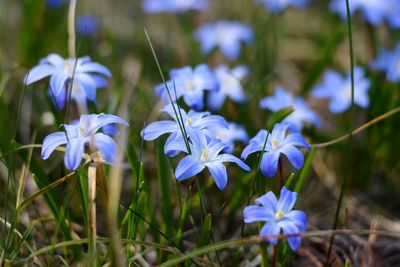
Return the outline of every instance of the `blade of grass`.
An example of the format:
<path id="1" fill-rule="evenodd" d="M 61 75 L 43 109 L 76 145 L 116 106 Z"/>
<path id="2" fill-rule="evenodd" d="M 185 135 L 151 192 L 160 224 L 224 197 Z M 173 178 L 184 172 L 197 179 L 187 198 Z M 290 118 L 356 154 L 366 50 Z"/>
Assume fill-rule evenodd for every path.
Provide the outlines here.
<path id="1" fill-rule="evenodd" d="M 333 226 L 333 230 L 337 229 L 339 221 L 340 212 L 346 189 L 347 181 L 349 176 L 350 168 L 349 164 L 351 155 L 352 133 L 353 124 L 355 112 L 354 99 L 354 59 L 353 48 L 352 31 L 351 16 L 350 11 L 349 0 L 346 0 L 347 23 L 348 37 L 349 41 L 350 63 L 351 85 L 351 105 L 349 123 L 348 128 L 348 132 L 349 137 L 347 145 L 345 149 L 345 168 L 344 173 L 342 176 L 340 193 L 335 214 L 335 217 Z M 332 235 L 330 239 L 328 250 L 325 263 L 327 265 L 329 265 L 330 258 L 335 235 Z"/>

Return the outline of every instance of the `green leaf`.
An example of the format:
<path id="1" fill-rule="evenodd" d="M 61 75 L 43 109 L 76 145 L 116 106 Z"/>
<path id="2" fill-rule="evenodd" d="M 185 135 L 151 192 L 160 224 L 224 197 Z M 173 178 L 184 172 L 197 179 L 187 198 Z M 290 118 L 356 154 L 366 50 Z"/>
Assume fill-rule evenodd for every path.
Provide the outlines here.
<path id="1" fill-rule="evenodd" d="M 203 223 L 200 234 L 200 238 L 197 245 L 198 248 L 204 246 L 208 244 L 210 238 L 212 226 L 212 218 L 211 214 L 207 214 L 207 215 Z"/>

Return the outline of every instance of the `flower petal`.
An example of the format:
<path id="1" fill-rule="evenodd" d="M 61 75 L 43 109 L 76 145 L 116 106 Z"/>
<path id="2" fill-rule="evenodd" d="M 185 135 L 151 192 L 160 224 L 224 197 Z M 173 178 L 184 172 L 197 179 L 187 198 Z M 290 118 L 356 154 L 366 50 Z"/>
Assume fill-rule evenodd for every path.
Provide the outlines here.
<path id="1" fill-rule="evenodd" d="M 176 168 L 175 173 L 176 178 L 179 182 L 186 179 L 192 177 L 202 171 L 205 167 L 205 166 L 201 164 L 195 159 L 190 155 L 188 155 L 181 160 Z"/>
<path id="2" fill-rule="evenodd" d="M 80 68 L 76 71 L 80 73 L 82 72 L 95 73 L 103 74 L 104 76 L 111 77 L 112 75 L 109 69 L 102 65 L 98 63 L 92 62 L 88 62 L 90 63 L 85 63 L 78 67 Z"/>
<path id="3" fill-rule="evenodd" d="M 299 229 L 302 232 L 306 230 L 307 218 L 307 216 L 305 212 L 297 210 L 293 210 L 286 214 L 285 213 L 284 219 L 293 222 Z"/>
<path id="4" fill-rule="evenodd" d="M 53 66 L 45 64 L 41 65 L 39 65 L 32 68 L 25 77 L 24 82 L 26 82 L 26 85 L 28 85 L 44 78 L 48 76 L 53 75 L 56 70 Z"/>
<path id="5" fill-rule="evenodd" d="M 278 223 L 279 227 L 281 227 L 285 235 L 291 235 L 300 233 L 300 229 L 293 223 L 289 221 L 283 220 Z M 287 237 L 287 240 L 291 249 L 293 250 L 297 250 L 301 243 L 301 239 L 300 236 L 293 236 L 291 237 Z"/>
<path id="6" fill-rule="evenodd" d="M 65 88 L 66 83 L 69 78 L 67 74 L 63 73 L 57 73 L 53 75 L 52 75 L 50 79 L 50 85 L 51 89 L 56 97 L 60 95 L 61 93 L 65 93 L 64 90 L 65 89 L 70 90 L 70 82 L 67 84 L 69 84 L 68 88 Z"/>
<path id="7" fill-rule="evenodd" d="M 216 184 L 219 189 L 222 190 L 226 187 L 228 178 L 226 169 L 223 163 L 214 161 L 215 162 L 209 162 L 205 163 L 205 164 L 210 172 L 212 177 L 213 177 Z"/>
<path id="8" fill-rule="evenodd" d="M 222 154 L 217 157 L 217 160 L 224 162 L 232 162 L 237 164 L 238 166 L 247 171 L 250 171 L 250 167 L 247 165 L 242 161 L 238 158 L 232 155 L 228 154 Z"/>
<path id="9" fill-rule="evenodd" d="M 76 170 L 81 162 L 82 160 L 84 149 L 85 139 L 83 138 L 76 138 L 69 141 L 67 145 L 64 160 L 65 166 L 70 170 Z"/>
<path id="10" fill-rule="evenodd" d="M 259 206 L 253 205 L 249 205 L 251 206 L 246 207 L 243 212 L 244 220 L 245 223 L 251 223 L 255 222 L 266 221 L 265 222 L 273 220 L 273 215 L 267 208 Z"/>
<path id="11" fill-rule="evenodd" d="M 275 175 L 277 170 L 280 153 L 278 152 L 265 152 L 263 155 L 261 162 L 260 169 L 264 176 L 269 177 L 271 177 Z"/>
<path id="12" fill-rule="evenodd" d="M 109 114 L 99 113 L 101 114 L 95 115 L 95 116 L 88 129 L 87 130 L 88 132 L 93 133 L 94 133 L 101 128 L 108 124 L 122 124 L 126 126 L 129 126 L 129 124 L 123 119 L 118 116 Z M 84 115 L 81 118 L 82 121 L 82 118 Z"/>
<path id="13" fill-rule="evenodd" d="M 304 161 L 304 157 L 302 152 L 300 150 L 293 146 L 289 145 L 286 145 L 281 148 L 278 150 L 282 153 L 287 157 L 290 162 L 296 169 L 300 169 L 303 165 Z"/>
<path id="14" fill-rule="evenodd" d="M 86 95 L 86 96 L 89 100 L 94 101 L 96 100 L 96 84 L 94 80 L 92 79 L 90 75 L 82 73 L 78 73 L 80 74 L 76 74 L 76 76 L 75 80 L 80 83 L 79 84 L 84 91 Z"/>
<path id="15" fill-rule="evenodd" d="M 93 141 L 92 139 L 93 144 L 100 152 L 102 156 L 107 163 L 113 163 L 116 155 L 117 149 L 117 145 L 115 141 L 109 136 L 102 133 L 98 133 L 93 136 Z"/>
<path id="16" fill-rule="evenodd" d="M 283 186 L 280 193 L 280 197 L 277 205 L 277 209 L 283 211 L 285 214 L 289 212 L 293 207 L 297 199 L 297 193 L 289 190 L 284 186 Z"/>
<path id="17" fill-rule="evenodd" d="M 259 235 L 262 237 L 267 237 L 275 235 L 278 235 L 280 232 L 280 227 L 274 222 L 267 222 L 262 228 Z M 277 244 L 277 238 L 267 238 L 266 241 L 275 245 Z"/>
<path id="18" fill-rule="evenodd" d="M 55 149 L 59 146 L 67 143 L 66 133 L 64 132 L 56 132 L 46 136 L 43 142 L 42 150 L 41 153 L 41 157 L 44 159 L 48 159 L 49 157 Z"/>
<path id="19" fill-rule="evenodd" d="M 163 120 L 165 121 L 160 121 L 154 122 L 145 127 L 141 132 L 141 135 L 143 139 L 148 141 L 150 140 L 154 140 L 160 136 L 166 133 L 170 133 L 179 131 L 179 127 L 178 127 L 177 123 L 171 120 Z"/>
<path id="20" fill-rule="evenodd" d="M 275 214 L 277 210 L 277 205 L 278 201 L 275 195 L 272 191 L 269 192 L 260 197 L 255 200 L 256 203 L 263 206 L 267 209 L 272 211 Z"/>

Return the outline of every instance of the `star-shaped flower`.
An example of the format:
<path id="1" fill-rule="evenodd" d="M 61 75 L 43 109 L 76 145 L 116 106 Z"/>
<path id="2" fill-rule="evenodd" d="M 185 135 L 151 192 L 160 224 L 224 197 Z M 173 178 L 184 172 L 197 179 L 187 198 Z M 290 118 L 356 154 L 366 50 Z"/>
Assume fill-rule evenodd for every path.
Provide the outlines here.
<path id="1" fill-rule="evenodd" d="M 66 167 L 71 170 L 77 169 L 82 160 L 84 152 L 85 144 L 88 144 L 91 151 L 99 151 L 101 155 L 107 163 L 112 163 L 117 149 L 117 146 L 114 140 L 108 135 L 98 132 L 99 129 L 110 124 L 121 124 L 128 126 L 127 122 L 118 116 L 105 114 L 100 114 L 82 115 L 78 124 L 64 125 L 65 131 L 55 132 L 45 137 L 43 143 L 41 155 L 43 159 L 47 159 L 57 147 L 66 144 L 66 151 L 64 161 Z"/>
<path id="2" fill-rule="evenodd" d="M 282 230 L 284 234 L 289 235 L 298 234 L 303 232 L 306 230 L 307 218 L 306 214 L 302 211 L 296 210 L 292 210 L 297 199 L 297 192 L 292 192 L 285 187 L 281 189 L 279 201 L 273 192 L 270 192 L 256 199 L 257 205 L 251 205 L 245 208 L 243 213 L 245 223 L 262 222 L 266 222 L 260 232 L 260 236 L 279 235 Z M 301 238 L 297 236 L 286 237 L 288 242 L 292 250 L 296 250 L 301 244 Z M 277 238 L 268 238 L 267 241 L 275 245 L 277 244 Z"/>

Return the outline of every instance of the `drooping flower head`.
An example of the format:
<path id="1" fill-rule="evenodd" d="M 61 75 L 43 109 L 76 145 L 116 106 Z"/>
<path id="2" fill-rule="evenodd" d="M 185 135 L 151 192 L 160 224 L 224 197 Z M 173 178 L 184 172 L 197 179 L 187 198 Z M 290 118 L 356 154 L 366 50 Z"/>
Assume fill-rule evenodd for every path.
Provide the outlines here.
<path id="1" fill-rule="evenodd" d="M 355 11 L 359 10 L 365 20 L 374 26 L 380 26 L 386 19 L 391 27 L 396 28 L 400 27 L 400 2 L 397 0 L 384 0 L 386 1 L 378 0 L 353 0 L 349 2 L 350 12 L 352 16 Z M 338 0 L 332 0 L 330 5 L 330 9 L 334 12 L 339 14 L 343 20 L 347 20 L 347 16 L 346 1 Z"/>
<path id="2" fill-rule="evenodd" d="M 177 69 L 170 70 L 170 80 L 166 82 L 173 101 L 182 97 L 188 106 L 196 110 L 201 110 L 204 105 L 204 90 L 208 90 L 215 91 L 219 89 L 219 84 L 212 70 L 205 64 L 201 64 L 193 69 L 189 66 Z M 166 104 L 170 103 L 170 98 L 166 87 L 164 84 L 160 84 L 155 88 L 155 92 L 162 100 Z"/>
<path id="3" fill-rule="evenodd" d="M 199 11 L 203 11 L 207 9 L 208 5 L 208 0 L 144 0 L 142 4 L 143 10 L 148 13 L 160 13 L 164 12 L 173 13 L 180 13 L 185 12 L 191 10 Z"/>
<path id="4" fill-rule="evenodd" d="M 262 151 L 266 140 L 267 140 L 261 162 L 260 169 L 264 176 L 271 177 L 276 174 L 279 161 L 281 154 L 285 155 L 289 161 L 296 169 L 300 169 L 303 165 L 304 161 L 304 157 L 299 148 L 305 148 L 308 152 L 309 146 L 300 133 L 294 132 L 290 132 L 289 129 L 290 125 L 286 123 L 277 123 L 270 134 L 267 130 L 260 130 L 256 136 L 249 140 L 249 145 L 242 151 L 241 158 L 245 160 L 250 154 L 257 152 Z"/>
<path id="5" fill-rule="evenodd" d="M 249 138 L 245 129 L 243 126 L 232 122 L 228 122 L 228 127 L 216 126 L 210 127 L 208 131 L 209 131 L 208 136 L 213 136 L 221 141 L 226 146 L 224 150 L 224 152 L 229 153 L 233 153 L 235 146 L 234 142 L 236 141 L 240 141 L 246 143 L 247 143 Z"/>
<path id="6" fill-rule="evenodd" d="M 165 120 L 153 122 L 147 126 L 141 131 L 141 135 L 144 140 L 154 140 L 160 136 L 167 133 L 171 133 L 167 140 L 163 151 L 169 156 L 175 156 L 182 151 L 186 151 L 185 146 L 185 141 L 182 135 L 182 130 L 179 125 L 180 117 L 181 115 L 186 133 L 196 130 L 204 130 L 211 129 L 215 127 L 222 127 L 227 128 L 228 124 L 224 118 L 218 115 L 212 115 L 208 112 L 197 112 L 191 109 L 187 114 L 185 110 L 180 108 L 175 104 L 176 109 L 174 110 L 171 103 L 161 110 L 174 119 L 172 120 Z M 175 111 L 179 114 L 177 118 Z"/>
<path id="7" fill-rule="evenodd" d="M 244 170 L 249 171 L 250 169 L 248 166 L 235 156 L 228 154 L 219 154 L 226 147 L 221 141 L 215 138 L 209 138 L 202 132 L 198 130 L 190 131 L 190 146 L 191 154 L 183 158 L 176 167 L 175 174 L 177 180 L 181 181 L 189 178 L 201 172 L 205 168 L 207 167 L 217 186 L 221 191 L 227 186 L 227 172 L 223 162 L 231 162 L 235 163 Z"/>
<path id="8" fill-rule="evenodd" d="M 71 84 L 73 82 L 71 97 L 72 99 L 86 107 L 86 103 L 87 99 L 91 101 L 96 101 L 96 89 L 107 86 L 107 80 L 103 77 L 111 77 L 111 72 L 103 65 L 91 61 L 90 57 L 81 57 L 77 59 L 72 58 L 64 59 L 56 54 L 51 54 L 41 60 L 38 65 L 31 69 L 27 76 L 26 83 L 28 85 L 47 77 L 50 76 L 50 84 L 51 96 L 53 94 L 57 103 L 57 107 L 61 109 L 65 106 Z"/>
<path id="9" fill-rule="evenodd" d="M 240 65 L 230 70 L 227 65 L 219 65 L 214 71 L 217 79 L 219 83 L 220 87 L 218 91 L 211 91 L 208 95 L 208 99 L 207 104 L 210 110 L 219 110 L 222 106 L 226 98 L 229 97 L 233 101 L 239 103 L 244 103 L 246 100 L 246 96 L 244 92 L 243 88 L 241 84 L 241 80 L 249 73 L 249 69 L 246 66 Z"/>
<path id="10" fill-rule="evenodd" d="M 121 124 L 128 126 L 127 122 L 118 116 L 105 114 L 100 114 L 82 115 L 78 124 L 64 125 L 65 131 L 55 132 L 45 137 L 43 143 L 41 155 L 43 159 L 47 159 L 57 147 L 66 144 L 66 151 L 64 159 L 65 166 L 70 170 L 74 170 L 78 168 L 83 158 L 85 145 L 87 144 L 91 151 L 91 152 L 98 151 L 106 163 L 113 163 L 113 160 L 117 151 L 117 146 L 114 140 L 108 135 L 98 132 L 99 129 L 110 124 Z"/>
<path id="11" fill-rule="evenodd" d="M 286 117 L 283 121 L 291 125 L 296 131 L 301 131 L 305 123 L 309 123 L 318 127 L 321 123 L 319 118 L 317 114 L 313 110 L 309 108 L 307 102 L 301 97 L 296 97 L 288 91 L 280 86 L 275 87 L 275 92 L 273 96 L 263 98 L 260 102 L 260 107 L 275 112 L 285 108 L 293 107 L 293 112 Z"/>
<path id="12" fill-rule="evenodd" d="M 211 23 L 206 23 L 198 28 L 195 34 L 195 38 L 200 42 L 201 48 L 203 54 L 207 54 L 211 52 L 214 48 L 218 47 L 221 51 L 228 59 L 233 60 L 238 58 L 240 53 L 241 47 L 241 43 L 251 43 L 253 40 L 253 33 L 252 28 L 248 25 L 243 23 L 232 21 L 226 21 L 223 20 Z"/>
<path id="13" fill-rule="evenodd" d="M 316 98 L 326 98 L 330 100 L 329 107 L 330 111 L 334 113 L 341 113 L 347 110 L 351 105 L 351 80 L 350 71 L 345 78 L 340 74 L 331 70 L 329 70 L 324 73 L 323 78 L 323 82 L 315 87 L 312 92 L 312 96 Z M 354 103 L 363 108 L 367 108 L 369 104 L 368 92 L 370 85 L 369 79 L 365 77 L 364 70 L 360 67 L 356 67 L 354 70 Z"/>
<path id="14" fill-rule="evenodd" d="M 398 43 L 393 51 L 390 51 L 385 49 L 380 51 L 379 54 L 378 58 L 371 63 L 371 66 L 373 69 L 385 72 L 386 76 L 387 79 L 392 82 L 399 82 L 400 80 L 400 43 Z"/>
<path id="15" fill-rule="evenodd" d="M 264 5 L 266 10 L 270 11 L 272 13 L 278 13 L 283 11 L 290 6 L 296 7 L 298 8 L 302 8 L 308 5 L 310 1 L 308 0 L 255 0 L 256 3 L 259 3 Z"/>
<path id="16" fill-rule="evenodd" d="M 289 190 L 285 187 L 281 189 L 279 201 L 273 192 L 269 192 L 255 200 L 257 205 L 251 205 L 245 208 L 243 213 L 245 223 L 262 222 L 266 222 L 260 232 L 260 236 L 266 236 L 277 235 L 282 232 L 286 235 L 292 235 L 301 233 L 306 230 L 307 218 L 306 214 L 302 211 L 296 210 L 292 210 L 297 199 L 297 193 Z M 292 251 L 298 249 L 301 243 L 301 238 L 297 236 L 286 237 Z M 276 246 L 278 239 L 277 238 L 269 238 L 266 240 Z"/>

